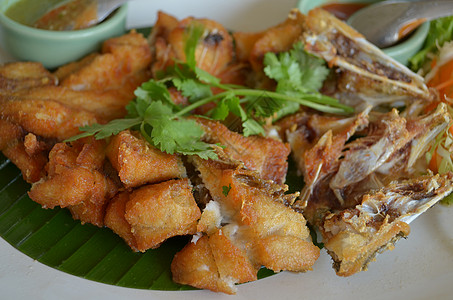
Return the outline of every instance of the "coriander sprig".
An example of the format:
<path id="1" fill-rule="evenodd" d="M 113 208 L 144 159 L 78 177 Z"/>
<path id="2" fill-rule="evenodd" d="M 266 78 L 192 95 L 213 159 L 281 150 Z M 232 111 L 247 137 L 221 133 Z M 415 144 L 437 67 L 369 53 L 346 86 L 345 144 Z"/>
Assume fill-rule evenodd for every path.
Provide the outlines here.
<path id="1" fill-rule="evenodd" d="M 72 141 L 82 137 L 93 135 L 98 139 L 106 138 L 128 128 L 139 130 L 148 142 L 163 151 L 172 154 L 197 155 L 204 159 L 218 158 L 211 145 L 201 141 L 204 131 L 195 120 L 187 118 L 197 108 L 210 103 L 216 103 L 215 107 L 204 116 L 220 121 L 224 120 L 231 114 L 236 116 L 242 123 L 242 132 L 245 136 L 266 134 L 262 124 L 270 119 L 274 121 L 286 115 L 296 112 L 301 105 L 324 112 L 337 114 L 352 113 L 353 109 L 340 103 L 335 99 L 318 93 L 329 72 L 324 61 L 305 52 L 301 43 L 296 43 L 290 51 L 278 54 L 266 53 L 264 60 L 264 73 L 277 83 L 275 91 L 248 88 L 241 86 L 221 83 L 220 79 L 197 67 L 195 59 L 195 50 L 205 31 L 196 26 L 189 26 L 185 49 L 186 62 L 175 61 L 174 65 L 161 72 L 156 78 L 142 84 L 135 92 L 136 98 L 126 106 L 128 113 L 125 119 L 114 120 L 104 125 L 95 124 L 80 128 L 83 133 L 68 140 Z M 171 98 L 169 87 L 174 87 L 190 102 L 184 107 L 175 104 Z M 211 91 L 214 87 L 223 91 L 215 94 Z"/>

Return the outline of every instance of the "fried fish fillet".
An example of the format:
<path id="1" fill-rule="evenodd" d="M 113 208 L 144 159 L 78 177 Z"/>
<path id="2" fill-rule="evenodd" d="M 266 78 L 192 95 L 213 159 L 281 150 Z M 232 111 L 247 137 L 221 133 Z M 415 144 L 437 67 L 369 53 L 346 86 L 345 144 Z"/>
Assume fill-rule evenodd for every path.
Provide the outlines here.
<path id="1" fill-rule="evenodd" d="M 206 187 L 212 196 L 212 201 L 206 205 L 198 225 L 199 234 L 184 248 L 175 257 L 172 263 L 173 279 L 177 282 L 231 294 L 236 292 L 234 284 L 255 280 L 258 269 L 263 265 L 277 272 L 284 270 L 303 272 L 310 269 L 319 256 L 319 249 L 312 242 L 303 215 L 286 205 L 292 203 L 297 195 L 285 194 L 287 187 L 268 180 L 261 179 L 257 173 L 243 168 L 241 164 L 227 159 L 223 161 L 204 160 L 194 157 L 193 161 Z M 201 260 L 201 255 L 206 255 L 207 260 Z M 225 264 L 230 267 L 234 266 L 238 269 L 225 268 Z M 221 242 L 219 242 L 218 234 L 222 236 Z M 220 157 L 226 158 L 225 154 L 220 154 Z"/>
<path id="2" fill-rule="evenodd" d="M 29 182 L 36 182 L 44 175 L 42 158 L 47 157 L 48 153 L 54 144 L 79 133 L 79 128 L 94 123 L 104 123 L 113 119 L 123 117 L 126 111 L 124 106 L 134 97 L 133 92 L 138 85 L 150 78 L 149 69 L 151 58 L 150 46 L 142 35 L 133 31 L 125 35 L 108 40 L 104 43 L 102 53 L 90 55 L 80 61 L 63 66 L 53 73 L 47 70 L 39 63 L 25 62 L 10 63 L 0 66 L 0 134 L 0 150 L 21 169 L 25 179 Z M 41 142 L 45 142 L 48 146 L 40 153 L 29 154 L 25 152 L 24 139 L 28 134 L 32 134 Z"/>
<path id="3" fill-rule="evenodd" d="M 326 249 L 333 259 L 336 273 L 341 276 L 349 276 L 367 268 L 368 263 L 372 261 L 376 254 L 392 248 L 394 243 L 400 238 L 408 235 L 410 231 L 409 223 L 419 215 L 452 192 L 453 188 L 453 174 L 449 173 L 444 175 L 424 176 L 391 184 L 379 190 L 371 192 L 363 196 L 361 204 L 353 208 L 333 213 L 327 214 L 321 227 Z"/>
<path id="4" fill-rule="evenodd" d="M 119 133 L 112 138 L 107 148 L 107 156 L 113 166 L 117 171 L 121 181 L 126 188 L 132 188 L 140 186 L 147 183 L 155 183 L 164 181 L 175 178 L 181 178 L 186 177 L 186 172 L 181 159 L 177 154 L 173 155 L 165 153 L 147 143 L 139 133 L 127 130 Z"/>
<path id="5" fill-rule="evenodd" d="M 336 76 L 334 96 L 349 105 L 357 107 L 371 105 L 375 107 L 384 104 L 391 104 L 400 101 L 409 105 L 421 100 L 426 103 L 435 99 L 435 95 L 426 85 L 422 77 L 414 73 L 405 66 L 394 60 L 368 41 L 359 33 L 348 25 L 321 8 L 316 8 L 308 12 L 304 23 L 305 29 L 301 38 L 305 45 L 305 50 L 326 60 L 330 67 L 336 69 Z"/>
<path id="6" fill-rule="evenodd" d="M 249 169 L 257 171 L 263 179 L 272 180 L 281 184 L 285 181 L 288 165 L 287 158 L 290 152 L 289 144 L 285 144 L 278 140 L 271 138 L 266 138 L 258 136 L 252 136 L 246 137 L 230 130 L 224 125 L 219 122 L 209 120 L 202 118 L 196 118 L 197 122 L 201 125 L 205 132 L 204 139 L 209 143 L 215 144 L 219 143 L 225 147 L 224 153 L 231 159 L 241 161 Z"/>
<path id="7" fill-rule="evenodd" d="M 192 188 L 188 179 L 176 179 L 154 184 L 145 185 L 131 192 L 126 191 L 119 194 L 111 202 L 107 208 L 105 220 L 105 224 L 124 239 L 134 250 L 144 252 L 149 249 L 156 248 L 168 238 L 179 235 L 196 234 L 196 226 L 201 213 L 192 195 Z"/>
<path id="8" fill-rule="evenodd" d="M 106 141 L 96 140 L 89 138 L 82 141 L 75 141 L 70 144 L 64 143 L 59 143 L 54 146 L 50 152 L 49 157 L 49 161 L 46 166 L 47 174 L 39 181 L 33 184 L 28 194 L 32 200 L 40 204 L 45 208 L 52 208 L 56 206 L 67 207 L 73 212 L 73 217 L 87 223 L 91 223 L 98 226 L 103 226 L 103 222 L 106 204 L 114 196 L 118 189 L 114 179 L 108 176 L 104 170 Z"/>

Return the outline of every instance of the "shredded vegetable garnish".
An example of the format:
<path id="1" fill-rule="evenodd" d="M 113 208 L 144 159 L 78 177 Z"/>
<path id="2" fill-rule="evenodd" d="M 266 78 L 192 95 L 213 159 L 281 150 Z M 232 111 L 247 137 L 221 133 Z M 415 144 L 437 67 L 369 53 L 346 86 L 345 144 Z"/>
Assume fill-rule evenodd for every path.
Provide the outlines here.
<path id="1" fill-rule="evenodd" d="M 438 54 L 439 48 L 443 46 L 445 42 L 451 41 L 453 38 L 453 17 L 446 17 L 431 21 L 429 31 L 427 37 L 423 46 L 421 50 L 409 60 L 409 65 L 412 70 L 417 71 L 425 66 L 429 65 L 429 62 L 433 60 L 436 56 Z"/>
<path id="2" fill-rule="evenodd" d="M 426 80 L 428 85 L 436 89 L 442 102 L 446 103 L 450 114 L 453 115 L 452 99 L 453 95 L 453 45 L 452 41 L 446 42 L 444 44 L 439 50 L 438 54 L 431 64 L 431 70 L 426 76 Z M 446 130 L 441 133 L 437 136 L 435 141 L 426 154 L 426 158 L 431 171 L 442 174 L 449 172 L 453 172 L 453 162 L 452 158 L 453 152 L 453 124 L 449 124 Z M 447 204 L 453 204 L 453 196 L 449 196 L 442 200 L 442 203 Z M 435 107 L 439 103 L 434 103 L 430 105 L 425 109 L 429 110 Z"/>

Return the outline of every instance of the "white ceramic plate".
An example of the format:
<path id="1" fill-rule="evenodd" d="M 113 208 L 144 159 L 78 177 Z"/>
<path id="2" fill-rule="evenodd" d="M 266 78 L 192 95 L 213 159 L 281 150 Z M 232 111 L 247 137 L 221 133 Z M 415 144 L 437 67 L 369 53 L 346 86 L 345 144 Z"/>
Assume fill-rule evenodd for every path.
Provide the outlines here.
<path id="1" fill-rule="evenodd" d="M 380 299 L 452 299 L 453 287 L 453 207 L 446 207 L 438 205 L 420 217 L 411 224 L 411 233 L 408 239 L 399 241 L 393 251 L 388 251 L 378 256 L 376 261 L 371 263 L 368 270 L 347 278 L 337 277 L 331 266 L 331 259 L 323 250 L 319 259 L 314 266 L 314 270 L 304 274 L 294 274 L 285 272 L 251 283 L 240 285 L 236 296 L 229 296 L 208 291 L 192 291 L 174 292 L 141 290 L 112 286 L 87 280 L 55 270 L 31 259 L 0 239 L 0 299 L 72 300 L 101 299 L 115 300 L 120 299 L 138 300 L 145 299 L 235 299 L 337 299 Z M 162 10 L 181 18 L 191 15 L 215 19 L 232 30 L 255 31 L 267 28 L 284 20 L 288 12 L 296 3 L 291 0 L 231 0 L 227 1 L 215 0 L 144 0 L 130 2 L 128 28 L 151 26 L 155 22 L 156 10 Z M 0 62 L 12 60 L 0 49 Z"/>

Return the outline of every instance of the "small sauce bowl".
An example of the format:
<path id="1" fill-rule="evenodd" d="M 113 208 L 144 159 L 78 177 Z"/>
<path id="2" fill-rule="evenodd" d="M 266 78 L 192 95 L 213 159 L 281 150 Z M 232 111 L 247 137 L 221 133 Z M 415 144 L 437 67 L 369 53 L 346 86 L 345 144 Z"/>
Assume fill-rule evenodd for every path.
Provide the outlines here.
<path id="1" fill-rule="evenodd" d="M 127 8 L 127 4 L 120 7 L 107 19 L 101 23 L 86 29 L 70 31 L 55 31 L 39 29 L 19 23 L 6 16 L 5 13 L 9 7 L 21 0 L 0 0 L 0 47 L 2 48 L 17 60 L 41 62 L 46 68 L 52 69 L 62 65 L 79 59 L 92 52 L 99 50 L 104 40 L 124 34 L 126 30 Z"/>
<path id="2" fill-rule="evenodd" d="M 429 21 L 421 25 L 412 33 L 408 37 L 402 41 L 395 45 L 381 50 L 388 55 L 399 62 L 405 65 L 407 64 L 409 59 L 419 51 L 422 47 L 427 36 L 429 29 Z M 378 2 L 377 0 L 341 0 L 337 1 L 327 0 L 298 0 L 298 7 L 301 12 L 305 14 L 310 10 L 314 8 L 333 3 L 340 4 L 348 4 L 352 3 L 367 4 Z"/>

